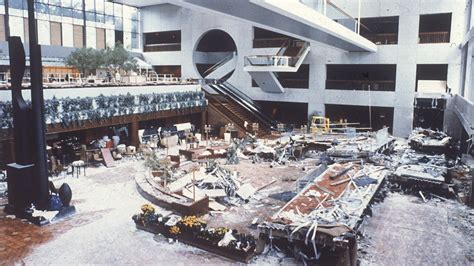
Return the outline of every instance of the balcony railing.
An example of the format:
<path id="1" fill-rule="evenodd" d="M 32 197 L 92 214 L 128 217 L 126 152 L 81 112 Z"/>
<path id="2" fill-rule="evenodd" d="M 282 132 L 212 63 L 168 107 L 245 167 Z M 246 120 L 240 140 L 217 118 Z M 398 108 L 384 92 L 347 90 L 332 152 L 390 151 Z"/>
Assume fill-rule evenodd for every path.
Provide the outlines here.
<path id="1" fill-rule="evenodd" d="M 144 52 L 156 52 L 175 51 L 180 51 L 181 49 L 181 43 L 167 43 L 165 44 L 148 44 L 144 45 Z"/>
<path id="2" fill-rule="evenodd" d="M 395 91 L 395 81 L 387 80 L 373 80 L 369 81 L 365 80 L 326 80 L 326 89 L 335 90 L 369 90 L 369 84 L 371 91 Z"/>
<path id="3" fill-rule="evenodd" d="M 419 43 L 449 43 L 450 36 L 450 32 L 446 31 L 442 31 L 438 32 L 420 32 L 419 35 Z"/>
<path id="4" fill-rule="evenodd" d="M 398 40 L 398 34 L 396 33 L 386 33 L 382 34 L 362 34 L 362 36 L 374 43 L 378 45 L 386 45 L 397 44 Z"/>
<path id="5" fill-rule="evenodd" d="M 130 75 L 110 78 L 109 80 L 106 76 L 92 75 L 87 76 L 81 73 L 71 73 L 51 72 L 43 74 L 43 86 L 46 88 L 65 88 L 88 87 L 92 86 L 96 87 L 111 86 L 149 85 L 196 84 L 196 81 L 175 76 L 171 74 L 158 74 L 154 71 L 150 71 L 146 74 L 140 75 Z M 0 89 L 8 89 L 10 86 L 10 72 L 0 72 Z M 27 88 L 30 84 L 30 77 L 29 73 L 24 74 L 22 85 Z"/>

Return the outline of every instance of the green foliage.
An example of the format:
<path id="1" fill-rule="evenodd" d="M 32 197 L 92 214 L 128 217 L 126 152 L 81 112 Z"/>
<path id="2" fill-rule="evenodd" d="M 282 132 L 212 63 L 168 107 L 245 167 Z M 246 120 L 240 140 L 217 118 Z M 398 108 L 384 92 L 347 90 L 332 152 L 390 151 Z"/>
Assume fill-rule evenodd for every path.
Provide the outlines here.
<path id="1" fill-rule="evenodd" d="M 90 48 L 79 48 L 74 51 L 67 57 L 65 61 L 66 65 L 74 67 L 78 69 L 86 75 L 93 73 L 97 69 L 101 67 L 104 63 L 104 50 L 98 50 Z"/>
<path id="2" fill-rule="evenodd" d="M 137 62 L 129 53 L 123 46 L 119 41 L 113 48 L 108 47 L 105 49 L 104 64 L 110 71 L 116 72 L 120 70 L 129 71 L 137 69 Z"/>
<path id="3" fill-rule="evenodd" d="M 108 68 L 112 72 L 136 70 L 138 67 L 137 62 L 122 45 L 119 41 L 113 48 L 108 47 L 105 49 L 100 50 L 89 48 L 79 48 L 72 52 L 65 60 L 66 65 L 74 67 L 78 69 L 86 75 L 93 73 L 99 68 L 104 67 Z"/>

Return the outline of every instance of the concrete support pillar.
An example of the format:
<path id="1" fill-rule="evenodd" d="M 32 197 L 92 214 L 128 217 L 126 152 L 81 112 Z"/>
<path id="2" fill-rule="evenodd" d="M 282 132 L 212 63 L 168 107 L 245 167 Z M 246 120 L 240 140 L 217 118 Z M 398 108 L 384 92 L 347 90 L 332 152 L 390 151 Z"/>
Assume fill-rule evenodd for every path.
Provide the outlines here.
<path id="1" fill-rule="evenodd" d="M 139 128 L 139 124 L 138 121 L 134 121 L 129 125 L 129 129 L 130 145 L 134 146 L 138 148 L 140 143 L 139 138 L 138 132 Z"/>

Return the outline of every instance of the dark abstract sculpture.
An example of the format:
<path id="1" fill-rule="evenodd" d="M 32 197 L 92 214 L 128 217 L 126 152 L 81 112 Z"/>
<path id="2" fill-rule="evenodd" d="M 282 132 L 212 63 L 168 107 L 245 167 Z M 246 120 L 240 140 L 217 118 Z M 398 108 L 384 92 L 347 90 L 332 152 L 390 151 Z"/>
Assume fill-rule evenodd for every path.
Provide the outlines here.
<path id="1" fill-rule="evenodd" d="M 14 134 L 16 163 L 7 165 L 8 198 L 9 202 L 4 211 L 13 214 L 18 217 L 28 219 L 39 226 L 48 222 L 42 217 L 32 217 L 32 204 L 36 209 L 44 210 L 48 208 L 51 197 L 49 192 L 46 149 L 44 111 L 44 104 L 42 78 L 41 48 L 38 44 L 36 23 L 34 13 L 34 0 L 28 0 L 28 9 L 30 61 L 31 85 L 31 108 L 24 100 L 22 94 L 22 81 L 25 70 L 25 53 L 20 37 L 8 37 L 10 62 Z M 73 206 L 67 206 L 60 210 L 63 217 L 67 213 L 73 213 L 75 210 Z M 71 192 L 69 188 L 69 193 L 67 205 L 69 205 Z"/>

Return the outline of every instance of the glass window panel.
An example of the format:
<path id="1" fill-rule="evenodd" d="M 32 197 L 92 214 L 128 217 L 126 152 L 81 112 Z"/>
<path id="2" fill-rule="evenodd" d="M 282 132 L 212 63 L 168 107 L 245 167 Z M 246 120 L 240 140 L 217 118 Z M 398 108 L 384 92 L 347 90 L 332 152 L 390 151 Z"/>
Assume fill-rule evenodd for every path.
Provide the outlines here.
<path id="1" fill-rule="evenodd" d="M 131 46 L 132 49 L 136 49 L 140 48 L 138 46 L 138 41 L 139 35 L 136 33 L 132 33 Z"/>
<path id="2" fill-rule="evenodd" d="M 135 20 L 138 20 L 138 9 L 134 7 L 132 7 L 131 12 L 131 18 Z"/>
<path id="3" fill-rule="evenodd" d="M 114 17 L 115 30 L 123 30 L 123 21 L 121 17 Z"/>
<path id="4" fill-rule="evenodd" d="M 35 0 L 35 2 L 40 3 L 48 4 L 50 2 L 47 0 Z M 17 0 L 12 0 L 15 1 Z"/>
<path id="5" fill-rule="evenodd" d="M 103 23 L 105 23 L 105 15 L 103 14 L 98 14 L 97 12 L 96 17 L 96 22 Z"/>
<path id="6" fill-rule="evenodd" d="M 86 12 L 86 20 L 89 21 L 94 21 L 94 23 L 96 19 L 95 17 L 95 13 L 91 12 Z"/>
<path id="7" fill-rule="evenodd" d="M 93 0 L 85 0 L 85 10 L 90 12 L 94 12 L 95 10 L 95 1 Z"/>
<path id="8" fill-rule="evenodd" d="M 75 9 L 73 10 L 74 14 L 74 18 L 77 19 L 83 19 L 83 11 L 81 10 Z"/>
<path id="9" fill-rule="evenodd" d="M 49 4 L 52 5 L 61 6 L 61 0 L 49 0 Z"/>
<path id="10" fill-rule="evenodd" d="M 95 0 L 96 12 L 99 13 L 104 13 L 105 6 L 104 4 L 104 0 Z"/>
<path id="11" fill-rule="evenodd" d="M 112 2 L 105 2 L 104 9 L 106 10 L 104 10 L 106 15 L 110 15 L 113 16 L 114 11 L 114 7 Z"/>
<path id="12" fill-rule="evenodd" d="M 112 25 L 114 24 L 114 17 L 112 16 L 107 16 L 106 14 L 105 18 L 106 16 L 105 20 L 106 18 L 106 23 Z"/>
<path id="13" fill-rule="evenodd" d="M 73 7 L 72 2 L 72 0 L 61 0 L 61 6 L 64 7 L 71 8 Z"/>
<path id="14" fill-rule="evenodd" d="M 70 8 L 64 8 L 64 6 L 61 10 L 62 12 L 62 16 L 65 17 L 73 17 L 73 10 Z"/>
<path id="15" fill-rule="evenodd" d="M 37 12 L 45 14 L 49 14 L 49 6 L 46 4 L 40 3 L 36 3 L 35 7 L 36 11 Z"/>
<path id="16" fill-rule="evenodd" d="M 83 4 L 82 0 L 72 0 L 72 5 L 75 10 L 82 10 L 83 8 Z"/>
<path id="17" fill-rule="evenodd" d="M 114 3 L 114 16 L 116 17 L 120 17 L 124 16 L 122 14 L 122 5 L 120 4 Z"/>
<path id="18" fill-rule="evenodd" d="M 131 23 L 132 23 L 131 30 L 133 32 L 138 32 L 138 21 L 136 20 L 132 20 Z"/>
<path id="19" fill-rule="evenodd" d="M 0 5 L 4 5 L 5 1 L 6 0 L 0 0 Z"/>
<path id="20" fill-rule="evenodd" d="M 50 15 L 61 16 L 61 8 L 59 6 L 49 5 L 49 7 Z"/>
<path id="21" fill-rule="evenodd" d="M 13 0 L 14 1 L 10 0 L 9 1 L 9 8 L 19 9 L 23 9 L 23 1 Z"/>

